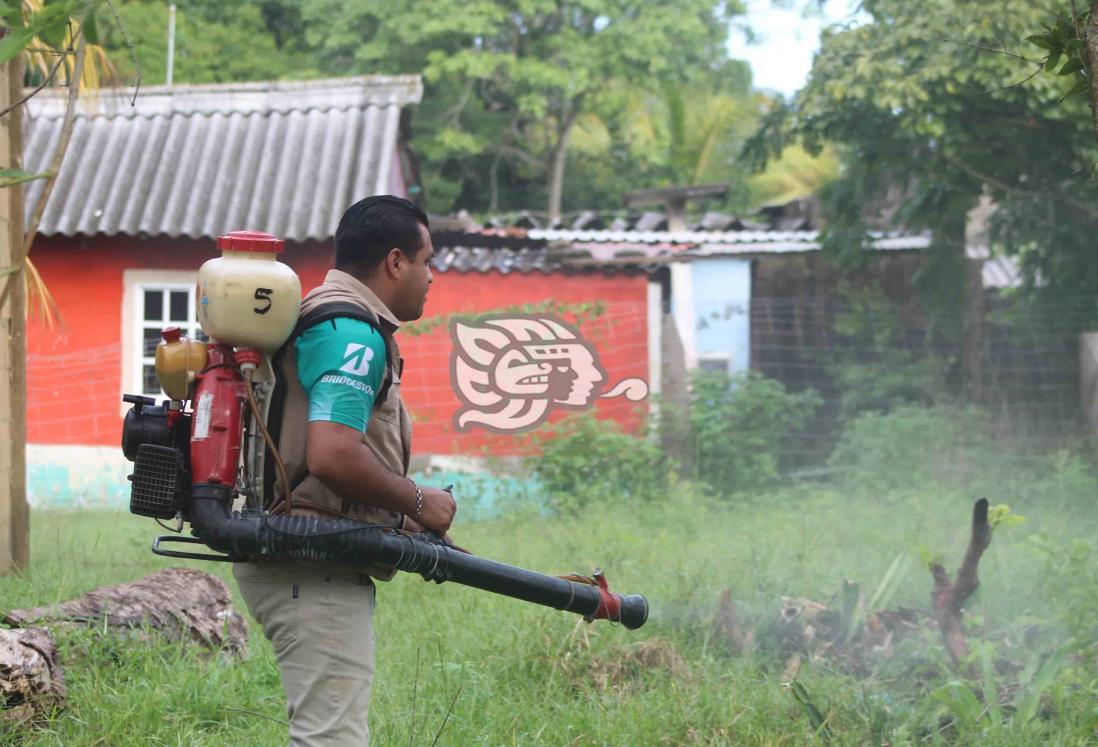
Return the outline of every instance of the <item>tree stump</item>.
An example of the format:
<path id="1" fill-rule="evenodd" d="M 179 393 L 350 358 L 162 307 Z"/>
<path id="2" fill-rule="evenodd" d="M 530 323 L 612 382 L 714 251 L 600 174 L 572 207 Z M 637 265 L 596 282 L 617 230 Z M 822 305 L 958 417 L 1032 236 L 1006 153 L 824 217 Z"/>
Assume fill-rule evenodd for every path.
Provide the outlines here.
<path id="1" fill-rule="evenodd" d="M 725 589 L 721 595 L 717 612 L 713 625 L 713 632 L 716 639 L 723 642 L 729 654 L 738 656 L 751 650 L 753 646 L 753 634 L 749 631 L 745 632 L 733 599 L 731 589 Z"/>
<path id="2" fill-rule="evenodd" d="M 46 716 L 50 711 L 64 706 L 66 691 L 56 645 L 51 634 L 45 628 L 33 627 L 25 629 L 13 630 L 0 628 L 0 721 L 19 722 L 33 721 Z"/>
<path id="3" fill-rule="evenodd" d="M 169 568 L 132 582 L 98 588 L 72 600 L 54 605 L 10 611 L 3 617 L 3 622 L 16 627 L 47 623 L 106 625 L 110 628 L 139 630 L 146 627 L 156 630 L 171 640 L 189 640 L 215 650 L 224 650 L 243 657 L 247 646 L 247 625 L 242 615 L 234 609 L 230 590 L 224 582 L 210 574 L 190 568 Z"/>

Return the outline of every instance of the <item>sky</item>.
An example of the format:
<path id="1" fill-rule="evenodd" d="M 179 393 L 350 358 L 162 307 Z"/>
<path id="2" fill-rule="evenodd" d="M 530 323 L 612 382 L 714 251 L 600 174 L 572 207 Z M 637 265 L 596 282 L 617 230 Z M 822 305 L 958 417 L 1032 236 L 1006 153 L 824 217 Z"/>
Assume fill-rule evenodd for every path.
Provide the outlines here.
<path id="1" fill-rule="evenodd" d="M 808 16 L 803 11 L 804 1 L 785 3 L 789 8 L 774 7 L 772 0 L 747 0 L 747 15 L 737 20 L 737 24 L 752 28 L 756 40 L 748 45 L 744 32 L 735 29 L 730 35 L 729 50 L 733 58 L 747 60 L 752 66 L 754 87 L 779 91 L 788 96 L 803 85 L 811 68 L 812 56 L 818 47 L 820 30 L 828 24 L 851 18 L 857 0 L 827 0 L 821 14 Z"/>

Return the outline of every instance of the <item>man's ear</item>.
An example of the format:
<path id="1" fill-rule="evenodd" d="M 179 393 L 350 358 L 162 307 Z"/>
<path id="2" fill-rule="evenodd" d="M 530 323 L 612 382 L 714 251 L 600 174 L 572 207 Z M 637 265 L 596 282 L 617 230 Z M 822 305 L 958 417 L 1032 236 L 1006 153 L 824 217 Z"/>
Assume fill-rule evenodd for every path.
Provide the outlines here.
<path id="1" fill-rule="evenodd" d="M 384 262 L 387 272 L 391 275 L 396 275 L 402 270 L 402 264 L 408 260 L 399 248 L 393 247 L 386 255 Z"/>

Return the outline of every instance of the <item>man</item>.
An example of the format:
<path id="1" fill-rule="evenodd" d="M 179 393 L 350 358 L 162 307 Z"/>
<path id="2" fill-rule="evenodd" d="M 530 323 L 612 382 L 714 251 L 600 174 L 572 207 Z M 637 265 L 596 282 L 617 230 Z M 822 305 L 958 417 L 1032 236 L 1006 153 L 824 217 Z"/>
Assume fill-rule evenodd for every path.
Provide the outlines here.
<path id="1" fill-rule="evenodd" d="M 374 524 L 446 533 L 457 509 L 449 492 L 417 485 L 406 477 L 411 453 L 411 419 L 401 399 L 400 384 L 403 363 L 393 335 L 401 323 L 421 318 L 432 277 L 430 263 L 434 253 L 425 213 L 410 202 L 395 196 L 376 196 L 355 203 L 342 217 L 335 236 L 335 269 L 305 297 L 297 330 L 274 360 L 278 384 L 269 419 L 290 484 L 289 501 L 285 501 L 285 485 L 277 484 L 274 504 L 288 505 L 293 515 L 336 516 Z M 355 568 L 284 561 L 237 563 L 233 571 L 248 607 L 273 645 L 287 699 L 292 746 L 298 747 L 364 745 L 368 742 L 367 716 L 374 662 L 373 612 L 376 594 L 372 577 L 387 581 L 394 573 L 384 567 Z"/>

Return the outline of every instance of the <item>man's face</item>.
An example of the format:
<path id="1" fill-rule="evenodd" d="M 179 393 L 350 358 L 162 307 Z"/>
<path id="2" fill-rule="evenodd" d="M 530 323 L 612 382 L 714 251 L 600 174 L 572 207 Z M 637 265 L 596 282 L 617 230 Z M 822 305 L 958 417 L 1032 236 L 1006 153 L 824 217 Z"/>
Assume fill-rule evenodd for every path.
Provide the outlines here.
<path id="1" fill-rule="evenodd" d="M 397 301 L 394 305 L 393 314 L 402 322 L 413 321 L 422 317 L 429 288 L 433 280 L 431 265 L 435 253 L 429 231 L 425 226 L 419 225 L 422 246 L 412 259 L 405 255 L 398 281 Z"/>

